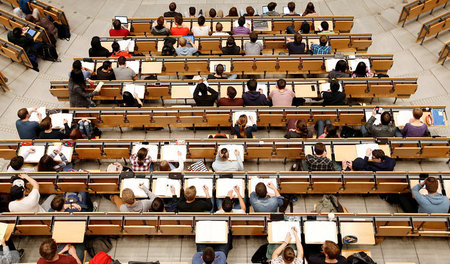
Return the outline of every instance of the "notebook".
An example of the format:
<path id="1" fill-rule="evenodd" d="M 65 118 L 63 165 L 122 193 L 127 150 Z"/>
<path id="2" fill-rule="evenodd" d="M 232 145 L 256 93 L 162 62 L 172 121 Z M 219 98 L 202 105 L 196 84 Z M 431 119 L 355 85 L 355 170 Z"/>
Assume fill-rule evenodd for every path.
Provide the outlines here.
<path id="1" fill-rule="evenodd" d="M 283 242 L 285 241 L 287 233 L 291 233 L 291 243 L 295 243 L 296 241 L 292 227 L 296 227 L 297 228 L 297 232 L 299 239 L 301 236 L 300 230 L 300 226 L 299 222 L 281 221 L 274 221 L 276 222 L 271 222 L 271 227 L 272 225 L 271 232 L 272 242 L 276 243 Z"/>
<path id="2" fill-rule="evenodd" d="M 366 154 L 366 150 L 369 148 L 373 150 L 378 149 L 380 149 L 379 148 L 378 144 L 358 144 L 360 145 L 356 145 L 357 156 L 361 158 L 364 158 Z M 370 161 L 372 158 L 372 154 L 370 154 L 369 159 Z"/>
<path id="3" fill-rule="evenodd" d="M 196 243 L 215 243 L 226 244 L 228 240 L 227 238 L 228 234 L 228 225 L 227 221 L 198 221 L 196 224 Z"/>
<path id="4" fill-rule="evenodd" d="M 266 95 L 267 97 L 267 85 L 264 83 L 258 83 L 257 86 L 256 91 L 261 92 L 259 93 Z M 245 92 L 249 90 L 246 84 L 245 88 Z"/>
<path id="5" fill-rule="evenodd" d="M 147 148 L 148 152 L 147 157 L 151 157 L 152 162 L 157 160 L 158 152 L 158 146 L 156 145 L 151 145 L 137 144 L 135 145 L 134 145 L 132 150 L 132 154 L 137 154 L 138 151 L 142 148 Z"/>
<path id="6" fill-rule="evenodd" d="M 328 82 L 324 83 L 321 83 L 320 86 L 321 92 L 326 92 L 331 89 L 330 87 L 330 83 Z M 341 84 L 339 82 L 339 92 L 342 92 L 343 91 L 342 88 Z"/>
<path id="7" fill-rule="evenodd" d="M 335 67 L 337 63 L 340 59 L 326 59 L 325 61 L 326 71 L 329 72 L 335 69 Z"/>
<path id="8" fill-rule="evenodd" d="M 36 30 L 34 30 L 30 28 L 29 28 L 27 32 L 31 37 L 34 37 L 35 33 L 36 35 Z"/>
<path id="9" fill-rule="evenodd" d="M 430 111 L 433 119 L 433 125 L 438 126 L 444 126 L 445 124 L 444 111 L 441 109 L 434 109 Z"/>
<path id="10" fill-rule="evenodd" d="M 139 60 L 129 61 L 127 60 L 126 62 L 126 66 L 130 68 L 137 74 L 139 73 L 140 62 Z"/>
<path id="11" fill-rule="evenodd" d="M 208 188 L 210 198 L 212 195 L 213 183 L 212 179 L 205 179 L 195 178 L 185 179 L 185 185 L 186 189 L 188 187 L 195 186 L 196 190 L 196 197 L 206 197 L 206 194 L 203 188 L 203 187 L 205 184 Z"/>
<path id="12" fill-rule="evenodd" d="M 68 160 L 70 162 L 71 162 L 73 153 L 73 147 L 62 146 L 61 151 Z M 54 152 L 53 151 L 59 147 L 60 143 L 56 143 L 52 146 L 49 146 L 47 150 L 47 154 L 49 155 Z M 56 155 L 54 159 L 54 160 L 58 161 L 62 161 L 60 156 L 58 155 Z"/>
<path id="13" fill-rule="evenodd" d="M 350 62 L 349 67 L 351 71 L 355 71 L 356 68 L 359 62 L 363 62 L 367 65 L 366 66 L 370 68 L 370 63 L 369 59 L 354 59 L 349 61 Z"/>
<path id="14" fill-rule="evenodd" d="M 144 99 L 145 95 L 145 91 L 146 89 L 145 84 L 127 83 L 124 88 L 123 90 L 123 94 L 125 92 L 130 92 L 134 97 L 134 93 L 136 93 L 139 99 Z"/>
<path id="15" fill-rule="evenodd" d="M 46 117 L 46 107 L 39 107 L 36 112 L 31 113 L 29 120 L 30 121 L 40 122 L 39 118 L 38 117 L 38 113 L 40 113 L 42 118 L 42 119 Z M 29 112 L 33 109 L 31 108 L 27 108 L 28 112 Z"/>
<path id="16" fill-rule="evenodd" d="M 178 151 L 182 152 L 181 153 L 181 160 L 184 161 L 186 160 L 187 149 L 186 145 L 177 145 L 171 144 L 173 145 L 163 145 L 161 148 L 161 160 L 172 161 L 178 161 L 179 159 L 178 155 Z"/>
<path id="17" fill-rule="evenodd" d="M 251 184 L 250 193 L 255 191 L 255 188 L 258 183 L 261 182 L 265 184 L 267 188 L 268 193 L 274 195 L 275 195 L 275 193 L 271 188 L 267 187 L 267 185 L 270 181 L 277 189 L 277 182 L 275 178 L 264 178 L 252 177 L 251 180 Z"/>
<path id="18" fill-rule="evenodd" d="M 93 62 L 89 62 L 81 61 L 82 67 L 86 68 L 92 71 L 94 71 L 95 65 L 95 63 Z"/>
<path id="19" fill-rule="evenodd" d="M 144 198 L 148 197 L 144 190 L 139 187 L 139 184 L 143 183 L 142 184 L 149 189 L 150 185 L 149 183 L 149 179 L 137 178 L 127 178 L 129 179 L 124 179 L 122 180 L 121 189 L 121 196 L 122 194 L 122 190 L 128 188 L 132 190 L 136 198 Z"/>
<path id="20" fill-rule="evenodd" d="M 234 145 L 229 144 L 225 145 L 220 145 L 218 149 L 219 153 L 223 148 L 226 148 L 228 150 L 229 154 L 229 160 L 234 161 L 238 160 L 237 159 L 237 158 L 234 152 L 235 152 L 236 148 L 239 152 L 239 156 L 240 156 L 242 161 L 244 161 L 244 146 L 242 145 Z"/>
<path id="21" fill-rule="evenodd" d="M 252 126 L 255 124 L 256 126 L 257 118 L 256 111 L 236 111 L 238 112 L 233 112 L 233 126 L 242 114 L 247 116 L 247 126 Z M 251 115 L 253 119 L 253 123 L 250 119 L 250 117 Z"/>
<path id="22" fill-rule="evenodd" d="M 30 153 L 26 159 L 24 160 L 25 162 L 34 163 L 38 163 L 40 159 L 45 153 L 45 146 L 21 146 L 18 154 L 20 156 L 24 156 L 24 153 L 28 152 L 30 149 L 34 149 L 35 151 L 34 153 Z"/>
<path id="23" fill-rule="evenodd" d="M 238 186 L 242 197 L 244 197 L 244 187 L 243 180 L 241 179 L 230 179 L 220 178 L 216 180 L 216 196 L 219 197 L 226 197 L 229 191 L 233 189 L 233 196 L 237 197 L 238 195 L 234 190 L 234 186 Z"/>
<path id="24" fill-rule="evenodd" d="M 128 40 L 119 40 L 118 43 L 120 45 L 120 49 L 121 51 L 125 51 L 128 50 L 130 52 L 134 52 L 135 48 L 135 40 L 131 39 L 126 39 Z"/>
<path id="25" fill-rule="evenodd" d="M 64 128 L 64 120 L 65 118 L 68 122 L 68 126 L 70 127 L 73 119 L 73 114 L 67 113 L 57 113 L 51 115 L 52 125 L 53 128 Z"/>
<path id="26" fill-rule="evenodd" d="M 180 192 L 181 186 L 180 180 L 177 180 L 165 178 L 157 178 L 155 182 L 156 188 L 154 188 L 153 193 L 157 196 L 168 197 L 172 197 L 172 193 L 171 192 L 170 187 L 173 186 L 178 197 L 180 196 Z"/>
<path id="27" fill-rule="evenodd" d="M 321 244 L 328 240 L 332 241 L 337 243 L 337 228 L 335 222 L 323 221 L 305 221 L 304 224 L 305 244 Z"/>
<path id="28" fill-rule="evenodd" d="M 400 110 L 399 112 L 395 114 L 395 125 L 398 126 L 402 127 L 409 123 L 410 119 L 413 118 L 412 111 L 408 110 Z"/>

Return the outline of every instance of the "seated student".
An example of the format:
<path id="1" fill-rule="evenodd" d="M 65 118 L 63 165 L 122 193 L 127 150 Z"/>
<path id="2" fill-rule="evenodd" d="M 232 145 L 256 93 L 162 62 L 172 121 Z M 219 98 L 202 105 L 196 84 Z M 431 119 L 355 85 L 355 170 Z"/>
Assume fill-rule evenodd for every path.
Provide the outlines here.
<path id="1" fill-rule="evenodd" d="M 352 78 L 365 77 L 369 77 L 367 78 L 374 77 L 374 75 L 371 71 L 369 67 L 363 62 L 359 62 L 355 70 L 352 74 Z"/>
<path id="2" fill-rule="evenodd" d="M 185 36 L 189 34 L 190 33 L 190 29 L 186 27 L 183 26 L 183 18 L 181 15 L 177 15 L 174 17 L 175 25 L 176 26 L 172 26 L 170 30 L 171 34 L 174 36 Z"/>
<path id="3" fill-rule="evenodd" d="M 191 39 L 187 39 L 183 37 L 179 37 L 178 42 L 180 47 L 175 48 L 177 56 L 192 56 L 198 51 L 197 46 L 193 43 Z M 187 42 L 188 42 L 193 46 L 191 47 L 187 46 Z"/>
<path id="4" fill-rule="evenodd" d="M 239 15 L 238 16 L 238 11 L 236 7 L 231 7 L 229 10 L 229 12 L 227 16 L 225 17 L 238 17 Z"/>
<path id="5" fill-rule="evenodd" d="M 234 186 L 234 188 L 228 192 L 226 197 L 223 199 L 216 198 L 216 204 L 219 209 L 216 213 L 230 213 L 228 212 L 237 213 L 245 213 L 246 211 L 246 206 L 241 194 L 238 186 Z M 236 199 L 233 195 L 233 190 L 237 193 L 238 200 L 238 204 L 234 204 Z"/>
<path id="6" fill-rule="evenodd" d="M 36 170 L 33 168 L 25 168 L 23 167 L 24 163 L 24 160 L 28 157 L 30 153 L 34 153 L 35 151 L 35 149 L 34 148 L 30 148 L 27 152 L 23 153 L 23 156 L 16 156 L 11 159 L 9 164 L 8 167 L 7 172 L 20 173 L 24 173 L 33 172 Z"/>
<path id="7" fill-rule="evenodd" d="M 223 27 L 222 23 L 218 22 L 216 25 L 215 29 L 216 29 L 214 33 L 212 33 L 212 36 L 225 36 L 230 35 L 226 32 L 223 32 Z"/>
<path id="8" fill-rule="evenodd" d="M 58 246 L 53 238 L 49 238 L 44 240 L 40 246 L 39 251 L 41 257 L 36 264 L 83 264 L 78 256 L 77 251 L 74 245 L 67 244 L 58 252 Z M 67 251 L 68 255 L 65 254 Z M 60 244 L 63 245 L 65 244 Z"/>
<path id="9" fill-rule="evenodd" d="M 210 30 L 211 31 L 209 26 L 204 24 L 206 21 L 204 16 L 200 16 L 198 19 L 198 26 L 193 26 L 191 30 L 194 36 L 207 36 L 210 34 Z"/>
<path id="10" fill-rule="evenodd" d="M 150 209 L 153 201 L 156 197 L 156 195 L 149 191 L 147 187 L 140 183 L 139 187 L 145 192 L 148 197 L 148 199 L 137 200 L 134 193 L 131 189 L 127 188 L 122 190 L 122 199 L 118 195 L 114 195 L 110 197 L 111 200 L 117 207 L 121 212 L 148 212 Z"/>
<path id="11" fill-rule="evenodd" d="M 364 161 L 365 160 L 359 157 L 352 161 L 343 160 L 342 163 L 342 170 L 345 171 L 365 171 L 366 169 L 366 162 Z"/>
<path id="12" fill-rule="evenodd" d="M 58 172 L 64 170 L 70 169 L 71 165 L 64 154 L 61 151 L 62 145 L 60 145 L 60 147 L 53 150 L 53 151 L 50 155 L 44 154 L 40 159 L 38 165 L 38 171 L 41 172 L 49 172 L 54 171 Z M 57 156 L 55 155 L 59 155 L 61 161 L 57 161 L 53 159 Z"/>
<path id="13" fill-rule="evenodd" d="M 142 146 L 136 154 L 132 154 L 130 157 L 130 161 L 131 167 L 133 172 L 140 171 L 151 171 L 151 166 L 152 160 L 150 156 L 148 156 L 148 149 Z"/>
<path id="14" fill-rule="evenodd" d="M 242 15 L 245 17 L 248 16 L 250 17 L 257 16 L 259 15 L 255 15 L 255 11 L 253 7 L 251 6 L 247 6 L 246 9 L 246 14 Z"/>
<path id="15" fill-rule="evenodd" d="M 104 61 L 101 67 L 98 67 L 96 77 L 97 75 L 97 80 L 115 80 L 116 78 L 114 72 L 112 68 L 112 62 L 110 61 Z"/>
<path id="16" fill-rule="evenodd" d="M 318 16 L 318 14 L 315 10 L 314 4 L 312 2 L 308 2 L 308 3 L 303 14 L 301 15 L 304 16 Z"/>
<path id="17" fill-rule="evenodd" d="M 122 102 L 121 106 L 124 107 L 137 107 L 139 108 L 143 106 L 143 104 L 139 97 L 138 97 L 137 93 L 131 94 L 130 92 L 126 91 L 122 94 Z"/>
<path id="18" fill-rule="evenodd" d="M 272 101 L 272 105 L 275 106 L 292 106 L 292 102 L 295 96 L 294 92 L 290 89 L 286 89 L 286 82 L 284 79 L 280 79 L 277 81 L 276 88 L 278 89 L 274 89 L 270 92 L 269 97 Z"/>
<path id="19" fill-rule="evenodd" d="M 366 150 L 366 154 L 363 160 L 364 160 L 364 170 L 369 171 L 393 171 L 396 164 L 396 160 L 385 155 L 384 151 L 380 149 L 373 150 L 373 152 L 370 148 Z M 373 160 L 369 161 L 369 156 L 372 155 L 372 159 Z"/>
<path id="20" fill-rule="evenodd" d="M 117 20 L 117 19 L 113 21 L 113 28 L 109 30 L 109 34 L 112 38 L 114 36 L 121 37 L 128 37 L 126 36 L 130 35 L 130 31 L 121 24 L 120 20 Z"/>
<path id="21" fill-rule="evenodd" d="M 200 200 L 196 199 L 196 190 L 195 186 L 190 186 L 190 187 L 185 188 L 183 196 L 182 194 L 179 201 L 178 200 L 177 208 L 179 212 L 207 212 L 211 211 L 212 208 L 212 204 L 211 197 L 209 193 L 209 189 L 207 186 L 203 186 L 203 189 L 206 194 L 206 200 Z"/>
<path id="22" fill-rule="evenodd" d="M 237 159 L 238 160 L 232 161 L 229 160 L 229 154 L 228 149 L 224 148 L 223 148 L 217 153 L 215 161 L 212 163 L 212 167 L 214 171 L 218 172 L 225 171 L 243 171 L 244 169 L 243 163 L 240 154 L 238 150 L 235 150 L 235 154 Z"/>
<path id="23" fill-rule="evenodd" d="M 404 138 L 405 137 L 419 137 L 430 136 L 430 133 L 428 129 L 427 124 L 423 123 L 420 119 L 421 118 L 423 114 L 423 110 L 419 108 L 415 108 L 414 110 L 413 108 L 413 118 L 406 124 L 401 132 Z"/>
<path id="24" fill-rule="evenodd" d="M 165 36 L 170 35 L 170 29 L 166 27 L 165 21 L 163 16 L 160 16 L 154 23 L 151 30 L 151 34 L 157 36 Z"/>
<path id="25" fill-rule="evenodd" d="M 298 33 L 303 34 L 309 34 L 311 29 L 311 27 L 308 22 L 304 21 L 301 25 L 299 31 L 297 32 L 294 29 L 294 27 L 290 26 L 289 25 L 286 29 L 286 34 L 293 34 Z"/>
<path id="26" fill-rule="evenodd" d="M 260 88 L 260 91 L 256 91 L 257 87 L 257 83 L 256 79 L 249 79 L 251 80 L 247 81 L 247 85 L 248 91 L 244 93 L 242 97 L 244 101 L 244 105 L 249 106 L 263 106 L 270 105 L 270 103 L 269 102 L 264 94 L 262 94 L 262 90 Z"/>
<path id="27" fill-rule="evenodd" d="M 223 55 L 239 55 L 240 53 L 240 47 L 236 45 L 234 37 L 230 36 L 227 40 L 226 46 L 222 48 L 222 51 Z"/>
<path id="28" fill-rule="evenodd" d="M 254 212 L 277 212 L 279 207 L 283 206 L 283 198 L 280 194 L 277 189 L 273 184 L 269 182 L 267 186 L 261 182 L 255 186 L 255 190 L 250 195 L 250 203 L 252 207 Z M 267 192 L 267 187 L 272 189 L 275 193 L 275 195 L 269 195 L 268 190 Z"/>
<path id="29" fill-rule="evenodd" d="M 50 117 L 51 116 L 47 116 L 40 122 L 41 130 L 39 137 L 41 139 L 65 139 L 69 138 L 69 135 L 71 130 L 68 124 L 68 120 L 65 119 L 63 120 L 64 124 L 64 133 L 57 129 L 54 130 L 52 126 L 52 121 Z"/>
<path id="30" fill-rule="evenodd" d="M 288 10 L 289 8 L 289 13 L 285 14 L 282 15 L 284 16 L 301 16 L 295 12 L 295 8 L 296 6 L 294 2 L 290 2 L 287 4 Z"/>
<path id="31" fill-rule="evenodd" d="M 328 158 L 327 157 L 327 152 L 324 144 L 319 142 L 315 144 L 314 149 L 315 154 L 313 155 L 310 154 L 306 155 L 305 161 L 305 165 L 307 166 L 308 171 L 330 171 L 339 170 L 334 162 Z"/>
<path id="32" fill-rule="evenodd" d="M 111 54 L 111 52 L 107 49 L 101 45 L 101 42 L 99 37 L 97 36 L 93 36 L 91 42 L 91 47 L 88 52 L 89 52 L 89 57 L 109 57 Z"/>
<path id="33" fill-rule="evenodd" d="M 69 71 L 69 77 L 70 79 L 71 72 L 75 70 L 81 70 L 85 79 L 90 82 L 92 81 L 88 78 L 91 78 L 91 74 L 92 75 L 96 74 L 91 70 L 87 68 L 83 67 L 82 68 L 82 64 L 80 60 L 75 60 L 72 65 L 72 69 L 70 73 Z"/>
<path id="34" fill-rule="evenodd" d="M 412 194 L 419 206 L 418 213 L 449 213 L 449 198 L 437 192 L 439 184 L 438 180 L 433 177 L 427 177 L 426 179 L 416 185 L 412 189 Z M 419 192 L 422 187 L 426 189 L 428 193 L 427 195 L 423 195 Z"/>
<path id="35" fill-rule="evenodd" d="M 16 249 L 12 240 L 12 239 L 5 241 L 4 239 L 0 239 L 0 243 L 2 247 L 2 250 L 0 256 L 0 263 L 5 264 L 20 263 L 20 261 L 24 254 L 24 249 L 22 249 L 16 250 Z"/>
<path id="36" fill-rule="evenodd" d="M 218 102 L 218 106 L 243 106 L 244 104 L 244 100 L 241 98 L 235 98 L 237 94 L 237 92 L 235 88 L 231 86 L 228 86 L 227 89 L 227 98 L 220 98 Z"/>
<path id="37" fill-rule="evenodd" d="M 268 12 L 264 13 L 263 16 L 280 16 L 280 14 L 279 13 L 275 11 L 275 9 L 277 5 L 278 4 L 274 2 L 270 2 L 267 6 L 268 10 Z"/>
<path id="38" fill-rule="evenodd" d="M 207 85 L 203 83 L 203 79 L 201 79 L 196 87 L 195 91 L 194 89 L 193 97 L 197 106 L 213 106 L 216 101 L 218 97 L 218 92 L 211 88 L 206 86 Z"/>
<path id="39" fill-rule="evenodd" d="M 177 152 L 178 156 L 178 167 L 177 167 L 171 162 L 164 160 L 161 161 L 159 167 L 159 171 L 165 171 L 178 172 L 182 172 L 184 169 L 184 160 L 182 157 L 182 153 L 179 151 Z"/>
<path id="40" fill-rule="evenodd" d="M 366 124 L 361 126 L 361 131 L 363 136 L 382 137 L 388 137 L 401 136 L 401 133 L 397 133 L 397 127 L 392 123 L 392 119 L 391 115 L 389 111 L 385 111 L 381 114 L 380 118 L 381 124 L 377 125 L 373 125 L 376 120 L 377 111 L 374 107 L 371 117 L 367 120 Z"/>
<path id="41" fill-rule="evenodd" d="M 10 189 L 10 197 L 11 201 L 8 205 L 9 212 L 45 212 L 46 210 L 39 205 L 40 194 L 39 191 L 39 183 L 35 180 L 26 174 L 19 174 L 18 177 L 22 179 L 15 179 Z M 26 180 L 32 186 L 32 190 L 25 197 L 25 182 L 22 180 Z"/>
<path id="42" fill-rule="evenodd" d="M 54 197 L 51 203 L 51 207 L 48 212 L 92 212 L 94 208 L 93 203 L 91 202 L 89 194 L 86 192 L 81 192 L 77 193 L 73 192 L 68 192 L 70 193 L 59 194 Z"/>
<path id="43" fill-rule="evenodd" d="M 320 36 L 320 45 L 314 44 L 311 45 L 310 48 L 314 55 L 315 54 L 322 55 L 327 54 L 331 54 L 331 46 L 327 46 L 328 41 L 328 37 L 323 35 L 324 36 Z"/>
<path id="44" fill-rule="evenodd" d="M 90 139 L 95 138 L 94 131 L 94 127 L 90 120 L 86 118 L 82 118 L 75 126 L 73 126 L 69 136 L 70 139 L 74 140 L 86 138 L 84 139 Z"/>
<path id="45" fill-rule="evenodd" d="M 137 78 L 137 76 L 134 70 L 126 66 L 126 60 L 128 60 L 124 57 L 123 56 L 119 57 L 117 62 L 118 62 L 119 67 L 113 69 L 116 79 L 117 80 L 136 80 Z"/>
<path id="46" fill-rule="evenodd" d="M 33 70 L 40 72 L 39 71 L 38 66 L 37 55 L 42 53 L 42 43 L 36 42 L 34 41 L 33 37 L 29 34 L 27 32 L 29 28 L 27 27 L 22 28 L 18 27 L 14 27 L 13 31 L 8 32 L 7 37 L 8 41 L 23 48 L 33 66 Z"/>
<path id="47" fill-rule="evenodd" d="M 322 246 L 323 253 L 309 257 L 308 262 L 310 264 L 327 264 L 331 263 L 342 264 L 346 264 L 347 262 L 346 258 L 341 255 L 340 256 L 341 251 L 338 245 L 334 242 L 327 240 L 326 240 Z"/>
<path id="48" fill-rule="evenodd" d="M 86 85 L 86 79 L 85 79 L 82 71 L 78 69 L 74 69 L 70 74 L 69 84 L 68 82 L 69 93 L 70 107 L 90 107 L 93 103 L 90 98 L 100 93 L 101 89 L 101 86 L 98 86 L 94 91 L 89 93 L 85 91 Z"/>
<path id="49" fill-rule="evenodd" d="M 331 30 L 329 30 L 329 26 L 328 22 L 324 21 L 322 21 L 320 25 L 320 27 L 323 29 L 317 34 L 333 34 L 335 33 Z"/>
<path id="50" fill-rule="evenodd" d="M 344 60 L 339 60 L 336 64 L 335 68 L 329 73 L 328 78 L 332 79 L 341 78 L 347 78 L 351 76 L 349 75 L 351 74 L 347 73 L 348 69 L 348 66 L 346 61 Z"/>
<path id="51" fill-rule="evenodd" d="M 240 16 L 238 20 L 238 25 L 237 27 L 233 27 L 232 31 L 233 35 L 246 35 L 250 34 L 250 29 L 246 27 L 245 26 L 246 21 L 244 16 Z"/>
<path id="52" fill-rule="evenodd" d="M 289 38 L 288 37 L 286 45 L 287 47 L 290 55 L 291 54 L 305 54 L 305 43 L 302 42 L 302 37 L 299 33 L 295 33 L 293 39 Z"/>
<path id="53" fill-rule="evenodd" d="M 317 138 L 339 138 L 339 136 L 337 134 L 338 127 L 333 126 L 330 120 L 326 120 L 324 123 L 322 120 L 318 120 L 315 125 L 315 127 L 317 134 Z"/>
<path id="54" fill-rule="evenodd" d="M 341 105 L 345 105 L 345 102 L 346 96 L 345 92 L 341 92 L 339 91 L 340 87 L 340 85 L 339 81 L 335 80 L 331 80 L 330 83 L 330 89 L 324 92 L 322 92 L 322 97 L 323 99 L 322 106 L 330 106 Z"/>
<path id="55" fill-rule="evenodd" d="M 133 56 L 127 51 L 129 50 L 123 51 L 120 50 L 120 46 L 115 40 L 112 44 L 112 52 L 111 57 L 114 58 L 122 57 L 122 56 L 127 58 L 131 58 Z"/>
<path id="56" fill-rule="evenodd" d="M 192 260 L 192 264 L 226 264 L 226 255 L 224 252 L 220 251 L 216 251 L 210 246 L 206 248 L 202 251 L 198 252 L 194 255 Z"/>
<path id="57" fill-rule="evenodd" d="M 210 73 L 207 78 L 208 80 L 211 79 L 228 79 L 226 78 L 228 77 L 223 75 L 224 70 L 224 66 L 222 64 L 218 64 L 217 63 L 216 68 L 214 73 Z"/>
<path id="58" fill-rule="evenodd" d="M 189 13 L 189 18 L 195 18 L 196 16 L 196 8 L 194 7 L 189 7 L 188 11 Z"/>
<path id="59" fill-rule="evenodd" d="M 291 138 L 309 138 L 313 136 L 313 132 L 312 130 L 308 128 L 307 123 L 302 119 L 298 120 L 292 119 L 290 119 L 288 123 L 288 131 L 284 137 L 288 139 Z"/>
<path id="60" fill-rule="evenodd" d="M 164 17 L 171 17 L 182 16 L 181 13 L 176 12 L 176 7 L 177 7 L 175 2 L 171 2 L 169 5 L 169 11 L 164 13 Z"/>
<path id="61" fill-rule="evenodd" d="M 236 122 L 234 126 L 234 133 L 237 137 L 238 138 L 253 138 L 253 134 L 252 133 L 257 131 L 257 127 L 255 123 L 251 126 L 247 125 L 248 123 L 247 116 L 245 115 L 241 115 Z M 249 117 L 249 118 L 251 122 L 255 122 L 252 116 Z"/>
<path id="62" fill-rule="evenodd" d="M 19 118 L 16 122 L 16 128 L 19 135 L 20 139 L 33 139 L 38 138 L 41 129 L 39 123 L 35 121 L 29 121 L 30 116 L 33 112 L 37 112 L 37 108 L 34 108 L 29 111 L 25 108 L 22 108 L 18 110 L 17 114 Z M 37 115 L 40 121 L 39 122 L 43 119 L 41 113 L 37 113 Z"/>
<path id="63" fill-rule="evenodd" d="M 291 234 L 289 231 L 286 235 L 285 241 L 273 252 L 272 257 L 271 264 L 303 264 L 303 249 L 300 238 L 299 239 L 297 228 L 292 226 L 292 230 L 294 234 L 297 251 L 297 257 L 293 248 L 289 246 L 291 239 Z"/>
<path id="64" fill-rule="evenodd" d="M 249 33 L 250 41 L 245 42 L 244 47 L 245 55 L 261 55 L 262 49 L 263 49 L 263 45 L 259 42 L 257 42 L 258 38 L 258 35 L 254 32 Z"/>
<path id="65" fill-rule="evenodd" d="M 207 17 L 211 18 L 215 18 L 217 16 L 217 12 L 216 11 L 214 8 L 211 8 L 208 13 L 209 16 Z"/>
<path id="66" fill-rule="evenodd" d="M 178 198 L 176 194 L 174 186 L 170 185 L 170 189 L 172 196 L 172 198 L 165 198 L 155 197 L 152 203 L 150 208 L 150 212 L 176 212 L 178 200 Z M 168 201 L 165 204 L 164 200 Z"/>
<path id="67" fill-rule="evenodd" d="M 27 15 L 26 15 L 25 19 L 28 21 L 44 28 L 46 32 L 49 37 L 51 44 L 56 45 L 57 40 L 57 36 L 58 30 L 52 22 L 46 17 L 40 15 L 38 11 L 32 15 L 31 14 Z"/>

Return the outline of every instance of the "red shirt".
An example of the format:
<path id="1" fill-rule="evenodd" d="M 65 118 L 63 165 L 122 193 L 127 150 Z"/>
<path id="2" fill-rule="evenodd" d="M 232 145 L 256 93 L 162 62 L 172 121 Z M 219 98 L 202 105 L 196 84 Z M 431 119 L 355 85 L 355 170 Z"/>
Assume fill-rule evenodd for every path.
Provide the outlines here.
<path id="1" fill-rule="evenodd" d="M 120 57 L 122 56 L 127 57 L 129 58 L 133 56 L 127 52 L 123 51 L 120 51 L 120 52 L 116 54 L 113 54 L 109 57 Z"/>
<path id="2" fill-rule="evenodd" d="M 42 258 L 39 259 L 37 263 L 38 264 L 77 264 L 77 261 L 71 256 L 59 254 L 59 259 L 53 262 L 49 262 L 46 260 Z"/>
<path id="3" fill-rule="evenodd" d="M 228 98 L 220 98 L 218 102 L 219 106 L 243 106 L 244 104 L 244 102 L 242 98 L 236 98 L 232 99 Z"/>
<path id="4" fill-rule="evenodd" d="M 111 36 L 122 36 L 124 37 L 129 35 L 130 33 L 128 29 L 121 28 L 120 30 L 112 29 L 109 30 L 110 37 Z"/>
<path id="5" fill-rule="evenodd" d="M 171 34 L 175 36 L 185 36 L 189 34 L 190 32 L 189 28 L 180 26 L 175 26 L 171 28 Z"/>

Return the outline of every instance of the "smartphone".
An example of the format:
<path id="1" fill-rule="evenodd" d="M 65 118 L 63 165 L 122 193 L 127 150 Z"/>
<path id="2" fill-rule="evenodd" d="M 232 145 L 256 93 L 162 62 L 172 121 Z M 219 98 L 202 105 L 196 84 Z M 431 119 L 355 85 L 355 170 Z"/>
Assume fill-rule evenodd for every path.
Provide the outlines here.
<path id="1" fill-rule="evenodd" d="M 377 105 L 376 109 L 376 113 L 378 114 L 382 114 L 383 112 L 383 108 L 382 107 L 378 107 Z"/>

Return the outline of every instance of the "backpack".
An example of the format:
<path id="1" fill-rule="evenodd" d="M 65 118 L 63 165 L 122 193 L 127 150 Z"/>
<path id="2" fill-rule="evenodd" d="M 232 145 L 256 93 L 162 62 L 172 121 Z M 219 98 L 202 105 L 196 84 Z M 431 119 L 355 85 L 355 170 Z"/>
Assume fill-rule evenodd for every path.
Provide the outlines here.
<path id="1" fill-rule="evenodd" d="M 58 30 L 58 38 L 67 40 L 68 41 L 70 40 L 71 36 L 70 30 L 68 26 L 64 24 L 55 22 L 53 22 L 55 26 Z"/>
<path id="2" fill-rule="evenodd" d="M 340 133 L 341 138 L 361 137 L 363 136 L 361 131 L 360 130 L 356 130 L 348 126 L 343 126 L 341 130 L 341 135 Z"/>
<path id="3" fill-rule="evenodd" d="M 364 252 L 360 251 L 362 252 L 355 253 L 348 257 L 347 259 L 347 263 L 350 264 L 376 264 L 373 259 Z"/>
<path id="4" fill-rule="evenodd" d="M 58 59 L 58 55 L 55 46 L 51 45 L 53 44 L 44 43 L 42 46 L 42 58 L 45 60 L 56 62 L 57 61 L 61 61 Z"/>
<path id="5" fill-rule="evenodd" d="M 88 239 L 85 244 L 86 246 L 86 250 L 89 255 L 94 258 L 100 254 L 99 258 L 102 257 L 103 253 L 108 256 L 110 261 L 111 261 L 111 257 L 109 255 L 105 254 L 110 251 L 112 247 L 112 243 L 109 237 L 107 236 L 98 236 L 100 237 L 96 237 L 90 238 Z M 109 264 L 109 262 L 97 262 L 91 263 L 93 259 L 88 263 L 93 264 Z"/>
<path id="6" fill-rule="evenodd" d="M 103 252 L 98 252 L 89 262 L 89 264 L 110 264 L 112 259 L 107 253 Z"/>
<path id="7" fill-rule="evenodd" d="M 174 38 L 170 37 L 166 37 L 164 40 L 164 44 L 161 53 L 162 56 L 172 56 L 176 54 L 175 48 L 174 47 L 174 43 L 175 45 L 176 41 Z"/>
<path id="8" fill-rule="evenodd" d="M 338 212 L 342 212 L 344 211 L 336 196 L 332 195 L 323 195 L 322 199 L 316 204 L 315 212 L 318 213 L 323 213 Z"/>

